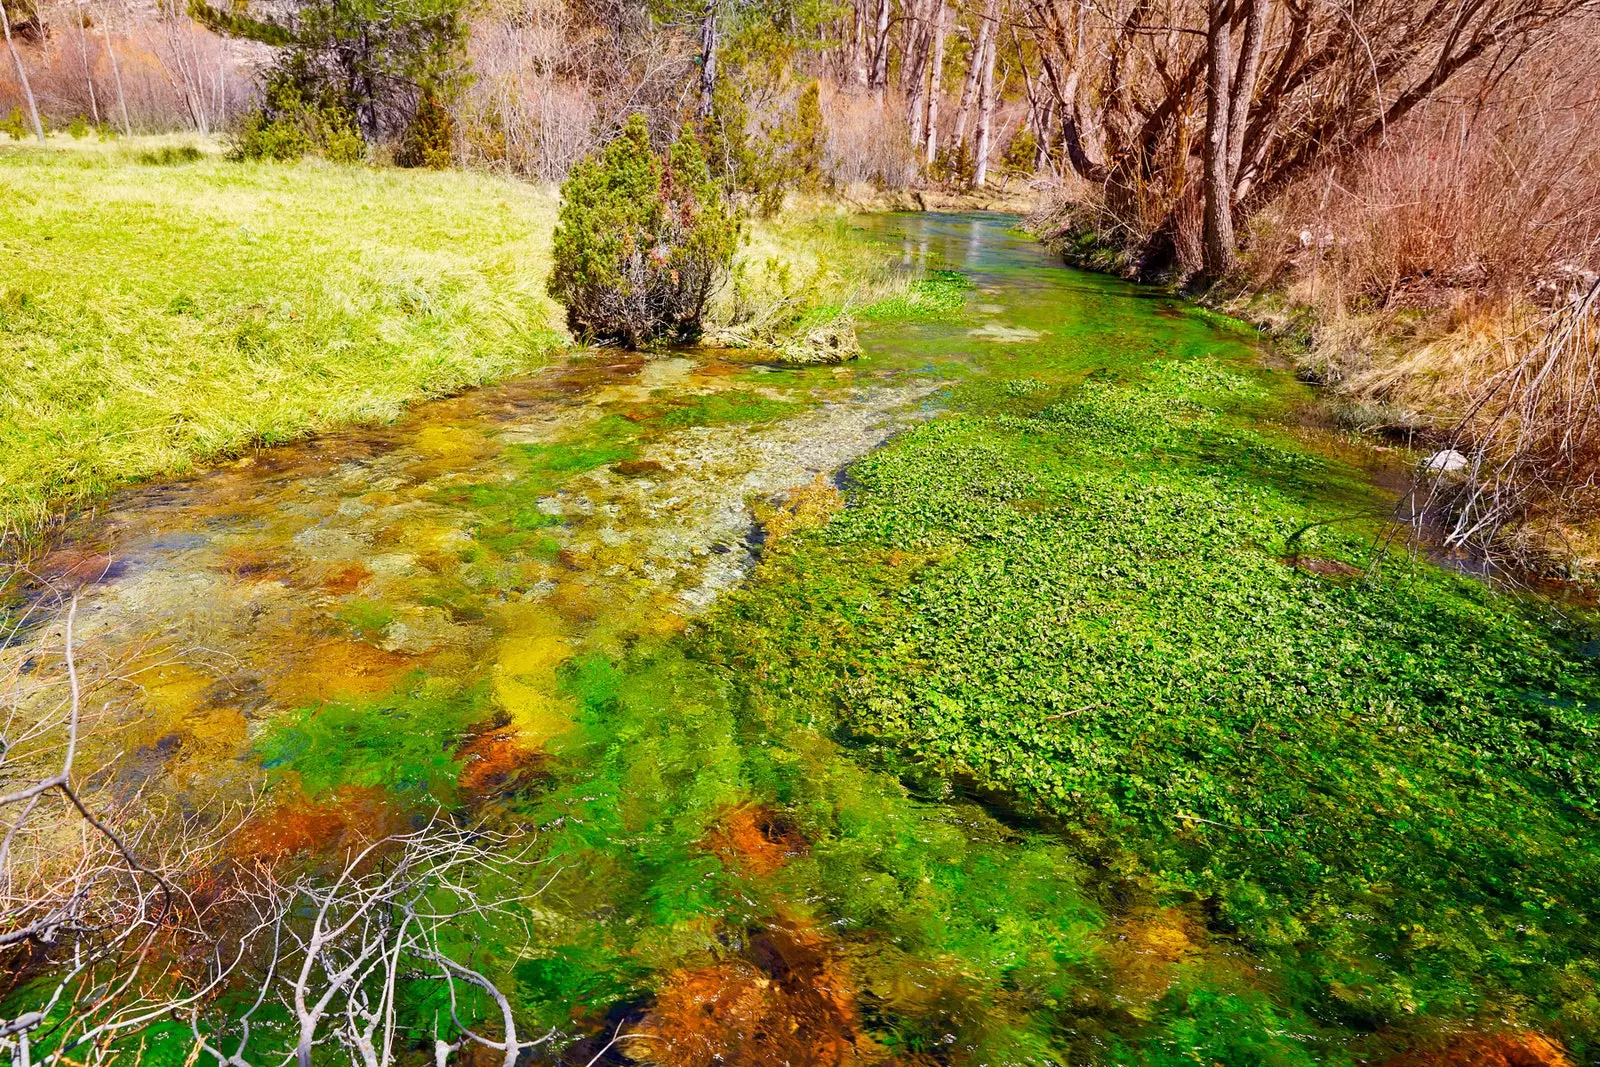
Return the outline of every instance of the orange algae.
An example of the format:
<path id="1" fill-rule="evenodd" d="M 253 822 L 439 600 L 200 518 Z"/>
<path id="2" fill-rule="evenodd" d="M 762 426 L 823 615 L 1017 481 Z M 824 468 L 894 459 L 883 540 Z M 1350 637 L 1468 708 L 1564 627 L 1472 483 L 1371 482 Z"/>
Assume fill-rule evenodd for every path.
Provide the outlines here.
<path id="1" fill-rule="evenodd" d="M 370 695 L 391 691 L 418 665 L 418 657 L 388 652 L 362 642 L 344 639 L 333 639 L 315 645 L 304 653 L 292 669 L 271 685 L 274 694 L 292 703 L 325 698 L 333 694 Z"/>
<path id="2" fill-rule="evenodd" d="M 1142 908 L 1123 919 L 1115 929 L 1115 940 L 1106 953 L 1112 972 L 1113 992 L 1122 1000 L 1145 1006 L 1159 999 L 1171 985 L 1178 965 L 1199 956 L 1203 939 L 1202 926 L 1180 908 Z"/>
<path id="3" fill-rule="evenodd" d="M 785 819 L 765 807 L 751 804 L 730 809 L 707 837 L 704 846 L 733 866 L 758 876 L 767 876 L 782 868 L 790 859 L 806 852 L 808 844 L 803 836 Z"/>
<path id="4" fill-rule="evenodd" d="M 1572 1062 L 1563 1048 L 1545 1036 L 1533 1031 L 1508 1031 L 1497 1033 L 1467 1033 L 1455 1035 L 1441 1044 L 1410 1051 L 1384 1062 L 1386 1067 L 1571 1067 Z"/>
<path id="5" fill-rule="evenodd" d="M 825 474 L 819 473 L 811 482 L 790 490 L 781 506 L 770 509 L 758 509 L 757 518 L 761 521 L 769 540 L 775 541 L 796 532 L 818 528 L 827 522 L 828 518 L 845 505 L 843 495 Z"/>
<path id="6" fill-rule="evenodd" d="M 514 725 L 489 725 L 469 738 L 457 751 L 457 758 L 464 764 L 458 780 L 459 787 L 466 794 L 483 797 L 511 792 L 524 784 L 538 765 L 540 753 L 524 739 Z"/>
<path id="7" fill-rule="evenodd" d="M 244 861 L 277 861 L 294 855 L 345 852 L 407 829 L 405 820 L 387 792 L 381 789 L 351 786 L 316 801 L 301 794 L 289 795 L 272 807 L 251 817 L 230 842 L 234 857 Z"/>
<path id="8" fill-rule="evenodd" d="M 362 564 L 356 563 L 335 569 L 322 580 L 322 588 L 331 594 L 341 595 L 353 592 L 373 577 L 373 573 Z"/>
<path id="9" fill-rule="evenodd" d="M 703 967 L 670 974 L 638 1030 L 652 1039 L 632 1042 L 628 1051 L 634 1058 L 664 1067 L 787 1065 L 791 1067 L 834 1067 L 845 1064 L 885 1062 L 885 1055 L 861 1030 L 855 994 L 842 965 L 815 931 L 803 924 L 774 925 L 751 938 L 739 956 Z"/>

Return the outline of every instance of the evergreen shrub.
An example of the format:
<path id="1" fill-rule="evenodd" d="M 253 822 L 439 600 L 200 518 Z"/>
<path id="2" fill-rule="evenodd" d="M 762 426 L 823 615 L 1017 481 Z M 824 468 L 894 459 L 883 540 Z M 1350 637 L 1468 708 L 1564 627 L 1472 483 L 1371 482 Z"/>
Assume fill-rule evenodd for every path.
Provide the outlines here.
<path id="1" fill-rule="evenodd" d="M 554 267 L 548 285 L 551 295 L 566 306 L 568 327 L 581 342 L 639 348 L 666 341 L 690 341 L 699 337 L 708 300 L 727 277 L 738 236 L 739 221 L 711 174 L 695 137 L 686 129 L 664 156 L 653 151 L 644 117 L 635 114 L 614 140 L 579 163 L 562 186 L 562 204 L 553 246 Z"/>

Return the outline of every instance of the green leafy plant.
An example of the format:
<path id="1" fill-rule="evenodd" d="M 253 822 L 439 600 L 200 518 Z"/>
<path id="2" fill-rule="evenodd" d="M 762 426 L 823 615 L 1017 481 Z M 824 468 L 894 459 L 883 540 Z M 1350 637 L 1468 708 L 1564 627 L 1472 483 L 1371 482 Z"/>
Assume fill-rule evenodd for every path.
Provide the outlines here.
<path id="1" fill-rule="evenodd" d="M 246 120 L 235 140 L 236 157 L 288 160 L 316 150 L 334 161 L 351 162 L 364 157 L 369 146 L 400 141 L 403 149 L 415 149 L 419 165 L 437 166 L 443 106 L 465 81 L 467 26 L 463 0 L 296 0 L 270 15 L 254 18 L 241 7 L 215 7 L 202 0 L 191 0 L 190 13 L 218 33 L 264 43 L 278 50 L 275 63 L 264 73 L 262 106 Z M 444 118 L 442 141 L 448 151 L 448 120 Z"/>
<path id="2" fill-rule="evenodd" d="M 145 165 L 160 166 L 169 166 L 197 162 L 202 159 L 203 155 L 199 148 L 193 145 L 170 145 L 139 152 L 137 156 L 138 162 Z"/>
<path id="3" fill-rule="evenodd" d="M 691 340 L 700 334 L 707 302 L 727 276 L 739 230 L 738 220 L 712 177 L 696 140 L 685 132 L 664 157 L 652 151 L 645 119 L 635 114 L 605 148 L 582 161 L 562 186 L 563 202 L 553 248 L 554 267 L 548 283 L 550 294 L 566 306 L 569 329 L 585 343 L 611 343 L 636 348 L 666 340 Z"/>
<path id="4" fill-rule="evenodd" d="M 430 90 L 424 90 L 408 127 L 397 162 L 403 166 L 442 169 L 449 167 L 453 157 L 453 124 L 449 113 L 437 96 Z"/>
<path id="5" fill-rule="evenodd" d="M 24 117 L 20 107 L 14 107 L 4 120 L 0 122 L 0 132 L 6 133 L 14 140 L 22 140 L 29 136 L 29 131 Z"/>
<path id="6" fill-rule="evenodd" d="M 366 146 L 350 114 L 337 106 L 318 107 L 307 103 L 298 88 L 283 84 L 269 89 L 264 106 L 246 117 L 232 139 L 229 154 L 234 160 L 255 159 L 291 162 L 308 154 L 319 153 L 335 162 L 356 162 L 365 157 Z"/>

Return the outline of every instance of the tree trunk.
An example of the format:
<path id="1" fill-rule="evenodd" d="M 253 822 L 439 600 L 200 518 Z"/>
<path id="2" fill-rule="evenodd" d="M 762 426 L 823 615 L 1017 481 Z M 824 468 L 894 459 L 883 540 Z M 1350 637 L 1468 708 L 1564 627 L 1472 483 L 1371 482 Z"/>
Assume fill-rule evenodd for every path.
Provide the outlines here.
<path id="1" fill-rule="evenodd" d="M 703 17 L 701 29 L 701 65 L 699 117 L 704 120 L 712 115 L 714 94 L 716 88 L 718 32 L 717 20 L 718 12 L 717 0 L 712 0 Z"/>
<path id="2" fill-rule="evenodd" d="M 1036 136 L 1035 156 L 1033 165 L 1035 172 L 1048 170 L 1059 177 L 1051 147 L 1055 144 L 1054 120 L 1057 104 L 1053 99 L 1047 99 L 1045 103 Z"/>
<path id="3" fill-rule="evenodd" d="M 873 67 L 870 85 L 875 101 L 881 106 L 884 100 L 888 78 L 888 40 L 891 10 L 891 0 L 880 0 L 876 28 L 873 41 Z"/>
<path id="4" fill-rule="evenodd" d="M 1209 0 L 1207 99 L 1204 157 L 1204 264 L 1207 275 L 1219 279 L 1232 268 L 1234 257 L 1234 235 L 1232 213 L 1232 191 L 1228 173 L 1229 156 L 1228 131 L 1230 120 L 1230 78 L 1232 74 L 1230 32 L 1231 0 Z"/>
<path id="5" fill-rule="evenodd" d="M 852 63 L 854 81 L 863 91 L 869 87 L 869 59 L 865 18 L 861 5 L 866 0 L 858 0 L 854 10 L 854 33 Z"/>
<path id="6" fill-rule="evenodd" d="M 997 0 L 988 0 L 983 13 L 977 40 L 974 46 L 967 75 L 962 90 L 951 147 L 959 150 L 965 142 L 965 135 L 981 74 L 981 69 L 987 50 L 997 9 Z"/>
<path id="7" fill-rule="evenodd" d="M 38 111 L 35 98 L 18 50 L 14 41 L 7 13 L 4 8 L 4 4 L 0 2 L 0 26 L 3 30 L 6 43 L 14 62 L 33 129 L 38 140 L 42 144 L 47 143 Z"/>
<path id="8" fill-rule="evenodd" d="M 120 76 L 120 69 L 109 31 L 109 13 L 102 20 L 103 35 L 105 40 L 107 53 L 112 66 L 120 113 L 125 135 L 131 136 L 131 124 L 129 120 L 124 91 Z"/>
<path id="9" fill-rule="evenodd" d="M 1270 0 L 1245 0 L 1249 4 L 1237 68 L 1230 90 L 1231 96 L 1227 137 L 1228 141 L 1228 188 L 1231 196 L 1236 194 L 1245 145 L 1246 129 L 1260 69 Z"/>
<path id="10" fill-rule="evenodd" d="M 937 135 L 942 75 L 945 53 L 947 13 L 948 7 L 947 0 L 939 0 L 933 27 L 933 36 L 926 123 L 925 163 L 930 166 L 935 162 L 937 147 Z"/>
<path id="11" fill-rule="evenodd" d="M 84 23 L 85 19 L 85 12 L 81 6 L 77 8 L 76 16 L 78 23 L 80 50 L 80 57 L 84 71 L 89 100 L 92 121 L 97 128 L 100 124 L 100 120 L 93 78 L 87 55 L 87 28 Z"/>
<path id="12" fill-rule="evenodd" d="M 996 34 L 990 34 L 980 84 L 977 122 L 975 131 L 974 172 L 974 187 L 982 188 L 986 183 L 989 156 L 991 148 L 991 129 L 995 100 L 994 73 L 997 49 Z"/>
<path id="13" fill-rule="evenodd" d="M 901 85 L 906 98 L 906 114 L 912 145 L 921 145 L 923 138 L 923 126 L 926 110 L 927 63 L 930 44 L 930 32 L 926 24 L 927 0 L 914 0 L 909 33 L 910 39 L 901 73 Z"/>

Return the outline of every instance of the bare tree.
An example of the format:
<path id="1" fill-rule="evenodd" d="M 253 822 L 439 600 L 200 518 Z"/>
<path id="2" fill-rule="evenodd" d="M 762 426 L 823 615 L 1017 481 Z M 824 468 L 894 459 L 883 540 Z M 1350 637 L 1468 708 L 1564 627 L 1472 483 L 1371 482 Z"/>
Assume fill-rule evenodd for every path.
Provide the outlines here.
<path id="1" fill-rule="evenodd" d="M 107 54 L 111 64 L 117 95 L 119 109 L 125 136 L 132 133 L 118 59 L 111 40 L 109 6 L 102 17 L 102 26 Z"/>
<path id="2" fill-rule="evenodd" d="M 710 0 L 701 21 L 700 36 L 700 92 L 699 117 L 703 120 L 708 119 L 713 111 L 717 72 L 717 57 L 719 38 L 719 0 Z"/>
<path id="3" fill-rule="evenodd" d="M 956 121 L 952 137 L 952 147 L 959 150 L 965 142 L 966 130 L 977 93 L 985 60 L 998 17 L 998 0 L 987 0 L 980 19 L 976 40 L 970 58 L 968 71 L 959 100 Z"/>
<path id="4" fill-rule="evenodd" d="M 4 4 L 0 2 L 0 30 L 3 30 L 5 41 L 14 63 L 32 127 L 38 140 L 41 144 L 45 143 L 45 136 L 36 101 L 19 51 L 16 46 L 9 17 L 4 8 Z"/>
<path id="5" fill-rule="evenodd" d="M 948 0 L 939 0 L 936 14 L 934 18 L 930 78 L 927 102 L 924 158 L 926 166 L 932 166 L 936 159 L 938 140 L 938 127 L 948 16 Z"/>
<path id="6" fill-rule="evenodd" d="M 1231 269 L 1235 255 L 1232 190 L 1228 177 L 1230 156 L 1228 142 L 1232 105 L 1232 60 L 1230 34 L 1233 6 L 1231 0 L 1209 0 L 1209 15 L 1207 61 L 1206 124 L 1204 151 L 1204 254 L 1207 273 L 1219 278 Z"/>
<path id="7" fill-rule="evenodd" d="M 1212 269 L 1221 266 L 1229 225 L 1236 230 L 1298 179 L 1318 169 L 1347 162 L 1383 140 L 1391 129 L 1469 69 L 1490 80 L 1517 66 L 1576 19 L 1600 11 L 1600 0 L 1478 0 L 1457 4 L 1416 4 L 1408 0 L 1377 0 L 1352 7 L 1334 0 L 1204 0 L 1129 0 L 1109 7 L 1070 0 L 1029 0 L 1027 27 L 1040 54 L 1045 83 L 1055 95 L 1067 157 L 1075 173 L 1103 189 L 1103 209 L 1134 245 L 1143 245 L 1140 262 L 1161 264 L 1171 257 L 1176 221 L 1197 139 L 1208 193 Z"/>
<path id="8" fill-rule="evenodd" d="M 88 56 L 87 30 L 89 18 L 81 0 L 79 0 L 74 13 L 77 29 L 80 56 L 90 108 L 92 121 L 97 127 L 101 123 L 93 77 Z"/>
<path id="9" fill-rule="evenodd" d="M 875 101 L 881 106 L 888 83 L 889 39 L 892 0 L 879 0 L 876 25 L 872 43 L 872 69 L 869 87 L 873 93 Z"/>
<path id="10" fill-rule="evenodd" d="M 978 98 L 977 121 L 975 130 L 974 171 L 973 184 L 980 188 L 986 184 L 989 158 L 991 150 L 992 127 L 996 94 L 994 80 L 998 33 L 992 32 L 988 35 L 987 47 L 983 57 Z"/>

